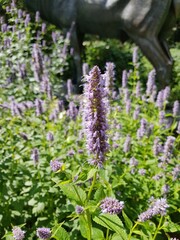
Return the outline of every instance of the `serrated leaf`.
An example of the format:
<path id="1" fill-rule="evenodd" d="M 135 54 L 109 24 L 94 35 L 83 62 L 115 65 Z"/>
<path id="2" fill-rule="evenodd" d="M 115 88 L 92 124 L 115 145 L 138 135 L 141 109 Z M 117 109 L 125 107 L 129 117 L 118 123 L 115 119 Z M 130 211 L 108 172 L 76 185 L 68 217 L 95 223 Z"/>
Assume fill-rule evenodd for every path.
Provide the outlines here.
<path id="1" fill-rule="evenodd" d="M 126 227 L 129 229 L 131 229 L 133 225 L 132 221 L 131 221 L 125 213 L 126 212 L 122 211 L 123 219 L 124 217 Z"/>
<path id="2" fill-rule="evenodd" d="M 102 215 L 94 217 L 93 221 L 104 227 L 109 229 L 119 234 L 122 238 L 122 239 L 127 240 L 127 235 L 124 229 L 123 223 L 122 222 L 117 215 L 103 214 Z"/>
<path id="3" fill-rule="evenodd" d="M 85 203 L 86 198 L 86 194 L 84 190 L 72 183 L 68 183 L 70 184 L 66 184 L 60 185 L 60 187 L 64 194 L 70 199 L 76 201 L 77 204 L 83 205 L 84 201 Z"/>
<path id="4" fill-rule="evenodd" d="M 94 199 L 96 199 L 98 201 L 103 200 L 101 199 L 105 198 L 106 194 L 105 196 L 104 189 L 104 187 L 102 186 L 100 186 L 96 191 L 94 195 Z"/>
<path id="5" fill-rule="evenodd" d="M 70 239 L 69 235 L 65 229 L 61 227 L 61 223 L 60 225 L 57 225 L 53 227 L 52 232 L 52 237 L 56 239 L 57 240 L 70 240 Z"/>

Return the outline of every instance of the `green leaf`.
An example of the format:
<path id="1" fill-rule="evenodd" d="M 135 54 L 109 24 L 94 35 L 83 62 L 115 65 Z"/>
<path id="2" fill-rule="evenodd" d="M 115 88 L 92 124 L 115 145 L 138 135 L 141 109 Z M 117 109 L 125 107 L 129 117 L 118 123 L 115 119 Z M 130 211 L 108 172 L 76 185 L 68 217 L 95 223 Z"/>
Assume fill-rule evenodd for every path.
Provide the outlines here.
<path id="1" fill-rule="evenodd" d="M 123 219 L 124 217 L 126 227 L 129 229 L 131 229 L 133 225 L 132 221 L 131 221 L 125 213 L 126 212 L 122 211 Z"/>
<path id="2" fill-rule="evenodd" d="M 38 202 L 33 198 L 28 201 L 28 205 L 33 206 Z"/>
<path id="3" fill-rule="evenodd" d="M 69 234 L 67 233 L 65 229 L 60 226 L 63 224 L 59 224 L 55 226 L 54 226 L 52 230 L 52 238 L 55 238 L 57 240 L 70 240 Z"/>
<path id="4" fill-rule="evenodd" d="M 94 195 L 94 199 L 96 199 L 98 201 L 103 200 L 101 199 L 105 198 L 106 194 L 105 196 L 104 187 L 102 186 L 100 186 L 96 191 Z"/>
<path id="5" fill-rule="evenodd" d="M 124 239 L 120 237 L 122 236 L 118 236 L 120 235 L 116 233 L 114 234 L 113 235 L 111 240 L 122 240 Z"/>
<path id="6" fill-rule="evenodd" d="M 39 213 L 43 211 L 45 207 L 45 204 L 43 202 L 39 202 L 35 207 L 34 205 L 32 212 L 35 213 Z"/>
<path id="7" fill-rule="evenodd" d="M 92 179 L 94 175 L 97 171 L 97 169 L 92 169 L 88 172 L 87 176 L 87 180 L 91 179 L 91 177 Z"/>
<path id="8" fill-rule="evenodd" d="M 122 222 L 117 215 L 103 214 L 102 215 L 94 217 L 93 221 L 104 227 L 109 229 L 119 234 L 122 238 L 122 239 L 127 240 L 127 235 L 124 229 L 123 223 Z"/>
<path id="9" fill-rule="evenodd" d="M 10 240 L 14 240 L 14 238 L 12 232 L 6 232 L 6 234 L 1 238 L 3 239 Z"/>
<path id="10" fill-rule="evenodd" d="M 76 201 L 77 204 L 79 204 L 83 205 L 86 199 L 86 195 L 85 191 L 80 188 L 81 187 L 74 185 L 76 184 L 70 183 L 68 184 L 61 184 L 59 185 L 64 194 L 70 199 Z"/>
<path id="11" fill-rule="evenodd" d="M 171 221 L 170 222 L 169 221 L 167 225 L 166 223 L 167 223 L 166 221 L 162 228 L 166 231 L 169 232 L 175 232 L 180 231 L 180 225 Z"/>
<path id="12" fill-rule="evenodd" d="M 101 229 L 96 228 L 92 228 L 92 239 L 94 240 L 98 240 L 96 239 L 100 240 L 104 240 L 104 236 L 103 231 L 99 230 Z"/>
<path id="13" fill-rule="evenodd" d="M 87 235 L 89 230 L 88 225 L 84 218 L 84 216 L 79 216 L 80 231 L 82 236 L 85 238 L 87 238 Z"/>

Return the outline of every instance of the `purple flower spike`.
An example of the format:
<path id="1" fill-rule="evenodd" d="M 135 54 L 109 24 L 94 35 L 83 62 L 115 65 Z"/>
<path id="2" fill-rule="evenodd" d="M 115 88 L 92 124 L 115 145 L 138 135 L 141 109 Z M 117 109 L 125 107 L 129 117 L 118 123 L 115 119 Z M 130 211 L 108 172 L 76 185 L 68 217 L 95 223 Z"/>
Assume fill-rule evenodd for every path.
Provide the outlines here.
<path id="1" fill-rule="evenodd" d="M 46 136 L 47 141 L 51 141 L 50 142 L 54 141 L 54 136 L 52 132 L 48 132 Z"/>
<path id="2" fill-rule="evenodd" d="M 104 101 L 104 93 L 102 83 L 102 78 L 100 70 L 96 65 L 90 72 L 89 76 L 86 76 L 87 83 L 85 84 L 84 91 L 84 99 L 85 97 L 84 104 L 84 116 L 83 116 L 85 128 L 85 134 L 87 138 L 87 148 L 89 152 L 89 153 L 94 155 L 94 159 L 90 162 L 94 165 L 98 165 L 101 166 L 102 164 L 105 160 L 105 155 L 108 150 L 108 147 L 106 131 L 108 129 L 108 125 L 106 119 L 106 105 Z"/>
<path id="3" fill-rule="evenodd" d="M 42 80 L 42 75 L 44 71 L 44 67 L 43 58 L 42 52 L 39 45 L 38 44 L 34 44 L 33 47 L 32 55 L 33 61 L 33 66 L 34 76 L 37 82 L 41 82 Z"/>
<path id="4" fill-rule="evenodd" d="M 41 30 L 43 34 L 45 33 L 46 29 L 46 23 L 42 23 L 42 25 Z"/>
<path id="5" fill-rule="evenodd" d="M 122 210 L 124 207 L 124 202 L 122 201 L 118 201 L 117 199 L 110 197 L 106 197 L 106 198 L 102 200 L 100 204 L 101 212 L 104 213 L 115 214 L 119 214 Z"/>
<path id="6" fill-rule="evenodd" d="M 44 102 L 40 99 L 36 99 L 35 102 L 36 112 L 36 116 L 40 116 L 43 112 L 44 113 L 45 110 L 43 104 Z"/>
<path id="7" fill-rule="evenodd" d="M 163 154 L 162 158 L 161 156 L 161 161 L 164 163 L 169 163 L 173 150 L 174 147 L 175 137 L 171 136 L 168 136 L 166 141 L 164 145 Z"/>
<path id="8" fill-rule="evenodd" d="M 69 109 L 67 111 L 67 115 L 70 119 L 75 120 L 76 120 L 76 118 L 78 114 L 78 110 L 75 104 L 73 103 L 75 102 L 70 102 L 69 105 Z"/>
<path id="9" fill-rule="evenodd" d="M 178 114 L 180 109 L 180 105 L 178 100 L 174 102 L 173 109 L 173 115 L 175 118 Z"/>
<path id="10" fill-rule="evenodd" d="M 167 184 L 165 184 L 162 188 L 162 192 L 165 196 L 168 192 L 169 194 L 170 188 L 171 187 Z"/>
<path id="11" fill-rule="evenodd" d="M 129 98 L 126 102 L 126 113 L 129 114 L 131 109 L 131 100 Z"/>
<path id="12" fill-rule="evenodd" d="M 138 217 L 138 221 L 140 222 L 144 222 L 152 218 L 152 209 L 149 209 L 139 215 Z"/>
<path id="13" fill-rule="evenodd" d="M 163 94 L 164 101 L 167 101 L 170 95 L 170 87 L 168 86 L 164 89 Z"/>
<path id="14" fill-rule="evenodd" d="M 27 27 L 31 19 L 30 16 L 30 14 L 27 14 L 25 20 L 24 25 L 25 23 L 25 27 Z"/>
<path id="15" fill-rule="evenodd" d="M 110 62 L 107 62 L 106 65 L 105 80 L 105 85 L 106 93 L 109 94 L 107 95 L 112 97 L 113 90 L 115 77 L 115 70 L 114 72 L 115 67 L 114 63 Z"/>
<path id="16" fill-rule="evenodd" d="M 160 144 L 160 140 L 157 136 L 154 141 L 153 150 L 154 155 L 157 156 L 161 153 L 162 153 L 163 149 L 162 145 Z"/>
<path id="17" fill-rule="evenodd" d="M 46 228 L 42 227 L 44 228 L 38 228 L 36 232 L 38 238 L 39 237 L 41 239 L 47 239 L 51 237 L 51 232 L 50 228 Z"/>
<path id="18" fill-rule="evenodd" d="M 25 237 L 25 231 L 21 230 L 21 228 L 16 226 L 14 227 L 13 227 L 12 231 L 14 239 L 17 240 L 23 240 Z"/>
<path id="19" fill-rule="evenodd" d="M 148 76 L 147 87 L 146 91 L 146 95 L 149 96 L 152 94 L 154 85 L 155 83 L 155 74 L 156 74 L 155 70 L 152 70 L 149 74 Z"/>
<path id="20" fill-rule="evenodd" d="M 126 153 L 130 151 L 131 143 L 131 139 L 130 135 L 127 135 L 125 142 L 124 141 L 123 151 Z"/>
<path id="21" fill-rule="evenodd" d="M 160 91 L 159 92 L 157 96 L 156 105 L 159 109 L 162 109 L 164 105 L 164 91 L 162 90 Z"/>
<path id="22" fill-rule="evenodd" d="M 50 83 L 48 74 L 46 73 L 47 74 L 43 74 L 42 77 L 42 82 L 40 83 L 41 87 L 41 91 L 45 93 L 47 95 L 48 99 L 50 99 L 51 101 L 52 97 L 52 90 L 51 85 Z"/>
<path id="23" fill-rule="evenodd" d="M 125 70 L 123 70 L 122 75 L 122 87 L 125 88 L 127 87 L 127 83 L 128 79 L 127 71 Z"/>
<path id="24" fill-rule="evenodd" d="M 58 111 L 60 112 L 64 111 L 64 101 L 62 100 L 58 100 Z"/>
<path id="25" fill-rule="evenodd" d="M 138 221 L 143 222 L 144 222 L 150 219 L 154 216 L 160 214 L 162 216 L 164 216 L 166 213 L 166 211 L 169 206 L 167 203 L 167 200 L 165 198 L 162 198 L 158 199 L 154 199 L 149 208 L 149 209 L 139 215 L 138 220 Z"/>
<path id="26" fill-rule="evenodd" d="M 40 20 L 40 13 L 41 12 L 37 11 L 35 17 L 35 22 L 39 22 Z"/>
<path id="27" fill-rule="evenodd" d="M 180 165 L 176 165 L 173 169 L 172 173 L 173 181 L 177 180 L 180 175 Z"/>
<path id="28" fill-rule="evenodd" d="M 147 120 L 142 118 L 140 121 L 140 127 L 137 131 L 137 135 L 138 139 L 141 139 L 144 135 L 145 137 L 145 135 L 147 132 L 147 127 L 148 123 Z"/>
<path id="29" fill-rule="evenodd" d="M 133 157 L 132 158 L 131 156 L 130 161 L 129 163 L 130 167 L 134 167 L 138 165 L 139 164 L 137 159 Z"/>
<path id="30" fill-rule="evenodd" d="M 39 150 L 36 148 L 35 147 L 32 151 L 31 158 L 34 162 L 34 164 L 37 164 L 39 160 Z"/>
<path id="31" fill-rule="evenodd" d="M 140 112 L 140 106 L 139 105 L 137 106 L 136 107 L 133 114 L 133 119 L 136 120 L 138 119 Z"/>
<path id="32" fill-rule="evenodd" d="M 162 125 L 165 123 L 165 111 L 163 110 L 162 109 L 159 113 L 159 124 Z"/>

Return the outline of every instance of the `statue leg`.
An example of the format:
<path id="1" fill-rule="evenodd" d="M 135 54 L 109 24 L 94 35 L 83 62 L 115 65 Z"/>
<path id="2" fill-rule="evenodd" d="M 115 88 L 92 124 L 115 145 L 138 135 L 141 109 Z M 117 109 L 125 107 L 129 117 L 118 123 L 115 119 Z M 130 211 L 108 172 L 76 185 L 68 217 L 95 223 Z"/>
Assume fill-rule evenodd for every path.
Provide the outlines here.
<path id="1" fill-rule="evenodd" d="M 168 56 L 168 57 L 173 64 L 173 59 L 169 49 L 169 47 L 166 40 L 162 39 L 160 39 L 160 42 L 162 47 Z"/>
<path id="2" fill-rule="evenodd" d="M 171 59 L 166 52 L 162 47 L 157 37 L 153 36 L 145 38 L 146 37 L 135 38 L 132 36 L 131 36 L 140 48 L 144 54 L 154 67 L 156 71 L 157 77 L 157 78 L 160 82 L 161 89 L 163 87 L 164 87 L 169 84 L 171 76 L 172 67 L 173 63 Z"/>

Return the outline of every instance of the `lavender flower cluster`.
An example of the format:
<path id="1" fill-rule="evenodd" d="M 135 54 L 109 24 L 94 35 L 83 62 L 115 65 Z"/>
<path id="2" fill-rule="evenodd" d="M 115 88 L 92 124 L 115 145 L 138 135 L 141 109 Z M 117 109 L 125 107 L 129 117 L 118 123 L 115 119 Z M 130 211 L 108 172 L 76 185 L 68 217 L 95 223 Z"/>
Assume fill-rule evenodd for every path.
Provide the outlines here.
<path id="1" fill-rule="evenodd" d="M 50 163 L 51 170 L 54 172 L 56 172 L 62 168 L 63 164 L 63 163 L 58 160 L 60 159 L 54 159 L 56 160 L 51 160 Z"/>
<path id="2" fill-rule="evenodd" d="M 23 240 L 25 237 L 25 231 L 23 231 L 20 227 L 14 226 L 16 227 L 13 227 L 12 231 L 14 239 L 17 240 Z"/>
<path id="3" fill-rule="evenodd" d="M 161 198 L 159 199 L 153 200 L 153 201 L 148 209 L 149 210 L 147 210 L 139 215 L 138 219 L 138 221 L 143 222 L 144 222 L 150 219 L 154 216 L 160 214 L 162 216 L 166 215 L 167 208 L 169 207 L 169 206 L 166 199 L 165 198 Z"/>
<path id="4" fill-rule="evenodd" d="M 46 228 L 42 227 L 44 228 L 38 228 L 36 232 L 37 236 L 41 239 L 49 239 L 51 236 L 51 232 L 50 228 Z"/>
<path id="5" fill-rule="evenodd" d="M 50 228 L 46 228 L 42 227 L 43 228 L 37 228 L 36 233 L 37 237 L 41 239 L 49 239 L 51 236 L 51 232 Z M 25 231 L 23 231 L 20 227 L 16 226 L 15 227 L 14 226 L 12 230 L 13 238 L 16 240 L 21 240 L 25 239 Z"/>
<path id="6" fill-rule="evenodd" d="M 124 202 L 122 201 L 118 201 L 117 199 L 110 197 L 106 197 L 106 198 L 102 200 L 100 204 L 101 212 L 104 213 L 115 214 L 119 214 L 122 210 L 124 207 Z"/>

